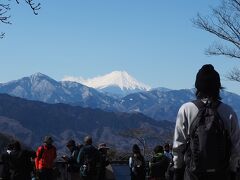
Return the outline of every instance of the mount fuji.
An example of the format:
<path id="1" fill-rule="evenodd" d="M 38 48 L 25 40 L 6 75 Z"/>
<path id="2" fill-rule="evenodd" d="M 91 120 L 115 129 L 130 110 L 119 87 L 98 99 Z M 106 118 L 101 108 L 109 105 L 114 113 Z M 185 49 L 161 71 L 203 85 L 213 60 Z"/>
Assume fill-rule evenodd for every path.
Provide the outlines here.
<path id="1" fill-rule="evenodd" d="M 120 96 L 122 97 L 127 95 L 133 93 L 144 91 L 148 91 L 152 88 L 150 86 L 146 85 L 143 83 L 138 81 L 130 75 L 125 71 L 114 71 L 110 73 L 102 76 L 95 77 L 90 79 L 86 79 L 73 77 L 66 77 L 62 80 L 65 81 L 72 81 L 77 82 L 96 89 L 107 94 L 111 95 Z"/>

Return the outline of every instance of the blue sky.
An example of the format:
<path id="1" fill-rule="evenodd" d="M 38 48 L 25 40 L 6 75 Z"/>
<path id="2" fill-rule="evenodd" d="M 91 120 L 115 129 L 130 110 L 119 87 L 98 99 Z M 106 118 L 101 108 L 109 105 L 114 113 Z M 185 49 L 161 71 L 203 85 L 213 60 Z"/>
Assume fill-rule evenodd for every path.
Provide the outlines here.
<path id="1" fill-rule="evenodd" d="M 0 82 L 5 82 L 27 76 L 36 72 L 41 72 L 48 75 L 57 80 L 61 80 L 65 76 L 73 76 L 89 78 L 105 74 L 115 70 L 124 70 L 137 79 L 153 87 L 166 87 L 174 89 L 189 88 L 194 87 L 195 74 L 202 65 L 208 63 L 212 63 L 222 76 L 222 84 L 227 90 L 240 94 L 240 84 L 227 81 L 223 76 L 234 67 L 240 65 L 236 60 L 223 57 L 209 57 L 204 54 L 204 49 L 208 47 L 213 41 L 218 39 L 211 35 L 194 27 L 191 21 L 199 11 L 202 14 L 210 14 L 209 7 L 217 5 L 218 1 L 201 0 L 201 1 L 186 0 L 182 1 L 178 0 L 75 0 L 68 1 L 64 0 L 41 0 L 42 7 L 38 16 L 34 15 L 24 2 L 19 5 L 13 4 L 11 14 L 13 25 L 0 25 L 0 30 L 6 32 L 6 37 L 0 41 L 1 56 L 0 57 L 1 68 L 0 75 Z"/>

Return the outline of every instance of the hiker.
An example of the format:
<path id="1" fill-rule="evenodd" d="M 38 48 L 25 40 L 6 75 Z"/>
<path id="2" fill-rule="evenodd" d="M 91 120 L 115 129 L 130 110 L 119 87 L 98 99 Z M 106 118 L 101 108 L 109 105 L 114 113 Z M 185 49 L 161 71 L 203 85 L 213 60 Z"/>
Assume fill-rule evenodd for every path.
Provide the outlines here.
<path id="1" fill-rule="evenodd" d="M 12 145 L 11 143 L 7 145 L 6 150 L 7 151 L 4 151 L 1 155 L 2 166 L 0 175 L 0 179 L 2 178 L 4 180 L 8 180 L 10 179 L 10 175 L 9 160 L 9 155 L 13 149 Z"/>
<path id="2" fill-rule="evenodd" d="M 98 178 L 98 172 L 100 157 L 98 149 L 93 146 L 92 143 L 92 137 L 90 136 L 86 136 L 84 139 L 84 145 L 80 151 L 78 156 L 77 161 L 79 163 L 80 167 L 80 176 L 85 180 L 97 180 Z"/>
<path id="3" fill-rule="evenodd" d="M 70 175 L 70 180 L 79 180 L 80 178 L 79 172 L 79 168 L 80 168 L 78 163 L 77 162 L 77 158 L 79 153 L 79 149 L 76 145 L 75 141 L 71 139 L 71 140 L 68 141 L 66 145 L 70 152 L 71 153 L 69 157 L 65 155 L 61 157 L 67 162 L 68 166 L 67 169 Z"/>
<path id="4" fill-rule="evenodd" d="M 139 146 L 136 144 L 134 144 L 132 148 L 132 155 L 129 159 L 129 164 L 131 176 L 131 180 L 145 180 L 146 172 L 145 162 L 144 158 L 141 153 Z"/>
<path id="5" fill-rule="evenodd" d="M 169 180 L 173 180 L 174 172 L 173 161 L 172 146 L 168 143 L 167 142 L 164 146 L 164 155 L 168 157 L 169 159 L 169 163 L 166 174 L 166 179 Z"/>
<path id="6" fill-rule="evenodd" d="M 170 159 L 165 155 L 164 154 L 164 150 L 162 146 L 158 145 L 154 148 L 154 155 L 151 159 L 149 163 L 150 175 L 150 180 L 166 180 L 165 174 L 169 165 Z"/>
<path id="7" fill-rule="evenodd" d="M 45 136 L 43 143 L 44 144 L 39 147 L 38 148 L 36 153 L 37 157 L 35 159 L 35 164 L 38 178 L 40 179 L 38 180 L 50 180 L 54 179 L 53 170 L 53 165 L 56 158 L 56 148 L 53 144 L 53 140 L 51 136 Z"/>
<path id="8" fill-rule="evenodd" d="M 233 174 L 238 167 L 237 163 L 240 157 L 240 134 L 238 120 L 236 114 L 230 106 L 220 101 L 221 100 L 220 93 L 221 87 L 220 77 L 218 73 L 211 64 L 206 64 L 197 72 L 195 84 L 196 91 L 195 95 L 197 100 L 183 104 L 180 108 L 177 117 L 175 129 L 173 146 L 174 164 L 174 180 L 214 180 L 212 179 L 220 180 L 228 180 L 230 174 L 229 169 Z"/>
<path id="9" fill-rule="evenodd" d="M 164 146 L 164 155 L 169 158 L 170 161 L 174 160 L 173 159 L 173 155 L 171 151 L 171 145 L 168 143 L 167 142 Z"/>
<path id="10" fill-rule="evenodd" d="M 23 150 L 19 141 L 18 142 L 17 140 L 12 142 L 12 148 L 13 148 L 9 154 L 8 155 L 9 164 L 10 172 L 10 180 L 31 180 L 32 177 L 31 177 L 33 170 L 34 164 L 33 166 L 32 159 L 36 157 L 36 153 L 34 151 L 28 150 Z"/>
<path id="11" fill-rule="evenodd" d="M 109 149 L 105 143 L 102 143 L 98 145 L 98 149 L 100 153 L 100 161 L 99 176 L 98 175 L 99 179 L 100 180 L 105 180 L 106 178 L 106 167 L 110 164 L 110 160 L 108 158 L 107 153 Z"/>

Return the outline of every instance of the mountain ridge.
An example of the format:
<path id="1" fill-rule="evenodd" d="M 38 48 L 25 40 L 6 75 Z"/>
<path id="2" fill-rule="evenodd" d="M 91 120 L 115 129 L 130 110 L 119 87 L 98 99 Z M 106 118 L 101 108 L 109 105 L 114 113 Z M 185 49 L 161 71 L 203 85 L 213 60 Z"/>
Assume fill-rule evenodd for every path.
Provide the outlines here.
<path id="1" fill-rule="evenodd" d="M 178 110 L 182 104 L 195 99 L 195 89 L 187 89 L 175 90 L 164 88 L 155 88 L 151 90 L 132 93 L 125 96 L 124 97 L 114 96 L 97 91 L 97 90 L 75 82 L 65 81 L 57 81 L 47 76 L 40 73 L 29 77 L 25 77 L 19 80 L 12 81 L 4 84 L 0 84 L 0 93 L 6 93 L 15 96 L 31 100 L 35 100 L 54 104 L 55 103 L 64 103 L 76 106 L 95 108 L 96 109 L 98 108 L 107 111 L 118 112 L 125 112 L 132 113 L 139 112 L 156 120 L 162 120 L 175 121 Z M 232 106 L 240 118 L 240 96 L 236 94 L 225 91 L 221 91 L 221 95 L 224 102 Z"/>
<path id="2" fill-rule="evenodd" d="M 136 138 L 122 136 L 121 134 L 126 134 L 125 132 L 136 129 L 140 129 L 144 130 L 143 136 L 150 137 L 149 143 L 155 144 L 159 141 L 169 140 L 172 136 L 174 125 L 174 123 L 163 121 L 156 121 L 140 113 L 132 113 L 134 114 L 115 112 L 108 112 L 98 109 L 85 108 L 61 103 L 57 104 L 48 104 L 43 102 L 27 100 L 5 94 L 0 94 L 0 128 L 2 133 L 10 134 L 14 137 L 17 137 L 27 145 L 30 145 L 35 148 L 41 143 L 44 136 L 47 135 L 52 135 L 55 141 L 55 144 L 61 149 L 65 148 L 65 144 L 70 138 L 74 138 L 78 142 L 82 142 L 84 136 L 89 135 L 93 136 L 95 143 L 104 142 L 118 149 L 130 148 L 131 144 L 128 142 L 136 143 Z M 160 135 L 157 139 L 153 135 L 157 133 Z"/>

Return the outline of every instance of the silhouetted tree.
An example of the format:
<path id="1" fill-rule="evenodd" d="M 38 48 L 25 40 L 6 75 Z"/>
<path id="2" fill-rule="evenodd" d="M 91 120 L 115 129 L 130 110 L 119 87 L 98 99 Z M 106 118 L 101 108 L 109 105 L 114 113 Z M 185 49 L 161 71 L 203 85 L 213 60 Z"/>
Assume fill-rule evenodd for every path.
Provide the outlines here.
<path id="1" fill-rule="evenodd" d="M 215 42 L 205 51 L 207 55 L 221 55 L 240 60 L 240 0 L 222 0 L 219 6 L 211 9 L 212 14 L 208 16 L 203 16 L 199 14 L 197 16 L 192 22 L 199 28 L 215 35 L 223 41 Z M 231 80 L 240 82 L 240 71 L 238 68 L 234 68 L 226 77 Z"/>
<path id="2" fill-rule="evenodd" d="M 11 9 L 11 2 L 12 0 L 4 0 L 6 1 L 1 1 L 0 4 L 0 22 L 6 24 L 11 24 L 9 12 Z M 24 2 L 28 4 L 33 11 L 33 13 L 36 15 L 39 13 L 37 12 L 40 8 L 40 3 L 35 3 L 34 0 L 24 0 Z M 2 32 L 0 34 L 0 38 L 3 38 L 5 34 L 6 33 Z M 17 4 L 19 4 L 21 0 L 14 0 Z"/>

